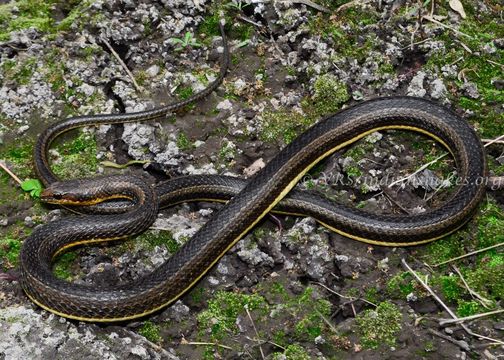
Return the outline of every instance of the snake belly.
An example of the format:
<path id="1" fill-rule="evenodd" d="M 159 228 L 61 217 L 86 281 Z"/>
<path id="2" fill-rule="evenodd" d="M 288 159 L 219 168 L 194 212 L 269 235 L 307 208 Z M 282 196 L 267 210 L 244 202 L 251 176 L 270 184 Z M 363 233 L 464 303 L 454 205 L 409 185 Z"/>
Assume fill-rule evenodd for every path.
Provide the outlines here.
<path id="1" fill-rule="evenodd" d="M 78 237 L 67 235 L 65 240 L 60 240 L 65 232 L 56 224 L 47 231 L 38 229 L 25 241 L 21 252 L 22 286 L 30 298 L 42 307 L 59 315 L 78 320 L 105 322 L 129 320 L 153 313 L 177 300 L 204 276 L 233 245 L 249 231 L 270 211 L 309 215 L 328 228 L 347 237 L 372 244 L 388 246 L 403 246 L 423 244 L 442 237 L 458 229 L 470 218 L 484 195 L 485 188 L 482 180 L 487 173 L 483 149 L 477 136 L 469 124 L 447 109 L 423 99 L 408 97 L 389 97 L 364 102 L 323 119 L 298 137 L 277 154 L 266 166 L 247 182 L 230 178 L 214 176 L 189 176 L 171 180 L 156 186 L 156 191 L 161 206 L 193 199 L 228 201 L 205 225 L 169 259 L 151 273 L 130 283 L 105 288 L 72 284 L 55 278 L 50 271 L 50 262 L 59 248 L 97 239 L 96 226 L 102 229 L 99 236 L 109 238 L 116 236 L 127 224 L 123 218 L 120 226 L 115 226 L 111 219 L 106 226 L 98 225 L 104 216 L 90 217 L 92 221 L 81 221 L 72 225 L 81 232 Z M 391 129 L 408 130 L 422 133 L 438 141 L 450 151 L 454 158 L 458 169 L 458 185 L 451 196 L 442 206 L 431 211 L 413 216 L 375 215 L 343 207 L 308 192 L 290 191 L 309 169 L 326 157 L 373 132 Z M 112 217 L 116 219 L 128 216 L 119 214 Z M 144 203 L 149 208 L 150 199 Z M 83 232 L 88 238 L 82 239 Z"/>

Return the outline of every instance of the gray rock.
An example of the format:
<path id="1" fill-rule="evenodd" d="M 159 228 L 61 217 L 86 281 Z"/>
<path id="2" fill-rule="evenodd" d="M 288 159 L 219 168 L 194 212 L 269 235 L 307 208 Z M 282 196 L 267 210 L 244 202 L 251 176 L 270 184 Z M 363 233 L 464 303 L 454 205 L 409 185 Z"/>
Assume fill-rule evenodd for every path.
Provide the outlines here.
<path id="1" fill-rule="evenodd" d="M 469 97 L 474 99 L 478 99 L 480 96 L 478 89 L 476 84 L 472 82 L 465 82 L 461 87 L 461 89 L 465 95 Z"/>
<path id="2" fill-rule="evenodd" d="M 437 79 L 433 80 L 430 85 L 431 87 L 431 97 L 435 99 L 439 99 L 443 100 L 446 99 L 447 91 L 446 87 L 441 79 Z"/>
<path id="3" fill-rule="evenodd" d="M 409 96 L 413 96 L 422 97 L 426 95 L 426 90 L 425 90 L 423 85 L 426 75 L 426 73 L 422 71 L 418 71 L 418 72 L 412 79 L 408 87 L 407 91 L 407 95 Z"/>
<path id="4" fill-rule="evenodd" d="M 153 65 L 147 69 L 146 72 L 147 75 L 152 78 L 156 77 L 159 73 L 160 71 L 160 67 L 157 65 Z"/>
<path id="5" fill-rule="evenodd" d="M 58 317 L 51 315 L 47 317 L 40 313 L 22 306 L 0 309 L 0 353 L 6 359 L 44 359 L 53 358 L 74 360 L 95 359 L 124 359 L 137 356 L 143 359 L 167 359 L 174 360 L 179 359 L 164 350 L 160 352 L 139 336 L 129 337 L 112 333 L 105 337 L 101 331 L 99 335 L 95 334 L 95 327 L 91 325 L 75 325 L 69 322 L 60 322 Z"/>

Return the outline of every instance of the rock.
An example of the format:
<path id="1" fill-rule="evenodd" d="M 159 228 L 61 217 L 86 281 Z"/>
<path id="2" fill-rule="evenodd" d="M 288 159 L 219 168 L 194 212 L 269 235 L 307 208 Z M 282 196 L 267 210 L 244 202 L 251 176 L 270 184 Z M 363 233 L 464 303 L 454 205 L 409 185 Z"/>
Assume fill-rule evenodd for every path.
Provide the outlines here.
<path id="1" fill-rule="evenodd" d="M 446 99 L 447 91 L 447 90 L 442 80 L 438 78 L 431 82 L 430 87 L 431 85 L 431 97 L 435 99 Z"/>
<path id="2" fill-rule="evenodd" d="M 418 72 L 412 79 L 408 87 L 407 91 L 407 95 L 410 96 L 414 96 L 421 97 L 425 96 L 426 92 L 423 85 L 426 75 L 426 73 L 422 71 L 418 71 Z"/>
<path id="3" fill-rule="evenodd" d="M 94 93 L 96 89 L 95 87 L 85 83 L 78 88 L 78 90 L 88 97 L 92 96 Z"/>
<path id="4" fill-rule="evenodd" d="M 44 359 L 53 358 L 79 360 L 88 359 L 126 359 L 131 357 L 146 359 L 162 359 L 177 360 L 178 358 L 166 351 L 160 352 L 147 342 L 141 341 L 141 337 L 129 337 L 115 333 L 104 337 L 101 329 L 70 322 L 60 322 L 58 317 L 51 315 L 49 317 L 41 315 L 40 313 L 22 306 L 0 309 L 0 353 L 6 359 Z"/>
<path id="5" fill-rule="evenodd" d="M 238 249 L 237 254 L 240 259 L 250 265 L 255 266 L 260 264 L 264 266 L 273 266 L 274 262 L 273 258 L 267 254 L 261 251 L 255 243 L 251 236 L 247 236 L 241 241 L 237 245 Z"/>
<path id="6" fill-rule="evenodd" d="M 24 125 L 20 127 L 19 127 L 16 134 L 21 135 L 26 132 L 29 128 L 29 126 L 28 125 Z"/>
<path id="7" fill-rule="evenodd" d="M 157 65 L 153 65 L 147 69 L 146 72 L 147 75 L 152 78 L 156 77 L 159 73 L 160 71 L 160 67 Z"/>
<path id="8" fill-rule="evenodd" d="M 478 99 L 480 96 L 478 89 L 476 84 L 472 82 L 465 82 L 461 87 L 461 89 L 465 95 L 469 97 L 474 99 Z"/>
<path id="9" fill-rule="evenodd" d="M 216 110 L 231 110 L 233 106 L 233 105 L 229 99 L 226 99 L 217 104 L 216 108 L 218 109 Z"/>

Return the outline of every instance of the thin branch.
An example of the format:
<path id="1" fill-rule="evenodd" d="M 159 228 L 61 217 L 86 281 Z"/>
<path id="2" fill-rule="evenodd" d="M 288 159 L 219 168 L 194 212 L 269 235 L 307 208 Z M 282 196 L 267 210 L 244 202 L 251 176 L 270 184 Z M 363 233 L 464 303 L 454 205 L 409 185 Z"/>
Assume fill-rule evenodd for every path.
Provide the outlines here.
<path id="1" fill-rule="evenodd" d="M 447 25 L 429 16 L 423 16 L 422 18 L 432 22 L 439 25 L 443 27 L 451 30 L 457 34 L 462 35 L 470 39 L 474 39 L 473 37 L 458 30 L 453 27 Z"/>
<path id="2" fill-rule="evenodd" d="M 413 173 L 407 176 L 397 180 L 388 185 L 389 188 L 397 184 L 405 181 L 411 178 L 420 172 L 424 170 L 429 166 L 435 163 L 444 157 L 448 155 L 448 153 L 446 153 L 442 155 L 431 161 L 430 162 L 423 165 Z"/>
<path id="3" fill-rule="evenodd" d="M 167 357 L 165 358 L 172 359 L 173 355 L 163 348 L 163 347 L 156 344 L 145 338 L 145 337 L 138 334 L 132 331 L 126 331 L 133 337 L 139 341 L 151 346 L 154 349 L 159 352 L 163 355 Z"/>
<path id="4" fill-rule="evenodd" d="M 239 15 L 237 17 L 238 19 L 251 24 L 261 29 L 264 29 L 264 25 L 261 24 L 252 20 L 245 16 Z"/>
<path id="5" fill-rule="evenodd" d="M 226 349 L 230 350 L 234 350 L 234 349 L 228 346 L 216 343 L 206 342 L 190 342 L 184 339 L 182 339 L 180 343 L 182 345 L 189 345 L 208 346 L 215 346 Z"/>
<path id="6" fill-rule="evenodd" d="M 321 313 L 316 308 L 315 311 L 320 318 L 324 321 L 335 334 L 338 334 L 338 332 L 334 325 Z"/>
<path id="7" fill-rule="evenodd" d="M 354 0 L 340 6 L 336 9 L 336 13 L 340 12 L 341 11 L 354 6 L 355 5 L 360 5 L 364 4 L 368 2 L 368 0 Z"/>
<path id="8" fill-rule="evenodd" d="M 324 12 L 330 14 L 332 14 L 332 11 L 329 9 L 317 4 L 312 1 L 308 0 L 292 0 L 292 2 L 297 3 L 303 4 L 307 6 L 311 7 L 319 11 Z"/>
<path id="9" fill-rule="evenodd" d="M 257 340 L 258 344 L 262 359 L 264 360 L 265 358 L 263 350 L 261 345 L 261 341 L 257 329 L 250 313 L 247 305 L 244 306 L 244 307 L 249 318 L 251 322 L 255 333 L 257 338 L 256 337 L 256 342 Z"/>
<path id="10" fill-rule="evenodd" d="M 22 183 L 22 181 L 8 168 L 4 162 L 0 160 L 0 168 L 1 168 L 5 171 L 6 171 L 8 175 L 10 175 L 20 186 Z"/>
<path id="11" fill-rule="evenodd" d="M 127 66 L 116 51 L 114 49 L 108 41 L 102 36 L 101 39 L 113 55 L 117 60 L 121 66 L 125 71 L 132 81 L 135 88 L 138 92 L 142 92 L 141 88 L 136 81 L 133 75 Z"/>
<path id="12" fill-rule="evenodd" d="M 485 144 L 490 142 L 493 144 L 494 143 L 500 144 L 504 144 L 504 140 L 495 141 L 495 139 L 481 139 L 481 142 Z M 487 145 L 483 145 L 485 146 Z"/>
<path id="13" fill-rule="evenodd" d="M 495 248 L 499 247 L 504 245 L 504 241 L 503 243 L 494 244 L 494 245 L 477 250 L 468 253 L 457 257 L 452 258 L 448 260 L 432 265 L 432 267 L 436 267 L 467 257 L 486 251 Z"/>
<path id="14" fill-rule="evenodd" d="M 454 344 L 458 346 L 463 350 L 467 352 L 471 350 L 467 342 L 461 340 L 461 341 L 456 340 L 451 337 L 444 334 L 433 329 L 429 328 L 427 331 L 432 334 L 437 336 Z"/>
<path id="15" fill-rule="evenodd" d="M 348 299 L 352 301 L 360 300 L 371 305 L 375 307 L 377 307 L 377 305 L 363 298 L 351 297 L 343 295 L 331 289 L 325 285 L 319 282 L 310 282 L 313 284 L 320 286 L 324 288 L 328 291 L 342 298 L 344 298 Z"/>
<path id="16" fill-rule="evenodd" d="M 390 203 L 391 203 L 394 205 L 406 214 L 408 215 L 412 215 L 412 212 L 409 210 L 403 207 L 400 203 L 396 201 L 385 191 L 383 191 L 384 196 L 388 199 Z"/>
<path id="17" fill-rule="evenodd" d="M 483 146 L 486 147 L 487 147 L 493 144 L 493 143 L 497 143 L 504 139 L 504 135 L 502 135 L 492 140 L 487 141 L 487 143 Z"/>
<path id="18" fill-rule="evenodd" d="M 487 59 L 486 61 L 490 63 L 501 67 L 504 68 L 504 65 L 494 61 Z"/>
<path id="19" fill-rule="evenodd" d="M 459 319 L 456 315 L 437 295 L 420 277 L 416 274 L 406 262 L 405 259 L 402 259 L 402 264 L 417 280 L 433 297 L 448 313 L 453 319 Z M 465 324 L 461 323 L 460 325 L 466 332 L 466 333 L 479 339 L 483 339 L 498 343 L 504 345 L 503 341 L 498 340 L 479 334 L 475 333 L 466 326 Z"/>
<path id="20" fill-rule="evenodd" d="M 418 276 L 406 262 L 403 258 L 402 263 L 403 265 L 417 280 L 434 298 L 449 314 L 452 318 L 457 319 L 457 317 L 455 313 L 446 305 L 444 303 L 430 287 L 422 280 L 420 276 Z"/>
<path id="21" fill-rule="evenodd" d="M 465 280 L 459 269 L 454 265 L 452 265 L 453 268 L 459 276 L 463 283 L 465 287 L 471 296 L 476 299 L 481 303 L 481 305 L 487 309 L 489 309 L 492 303 L 491 301 L 483 297 L 477 293 L 472 289 L 469 286 Z"/>
<path id="22" fill-rule="evenodd" d="M 456 319 L 440 319 L 439 321 L 439 325 L 442 326 L 462 322 L 464 321 L 477 319 L 483 317 L 489 316 L 497 314 L 502 313 L 504 312 L 504 309 L 500 309 L 498 310 L 492 311 L 484 313 L 477 314 L 469 316 Z"/>
<path id="23" fill-rule="evenodd" d="M 416 42 L 414 42 L 409 45 L 405 46 L 401 48 L 400 49 L 400 50 L 404 50 L 411 47 L 412 48 L 416 45 L 418 45 L 426 42 L 432 40 L 429 38 Z"/>

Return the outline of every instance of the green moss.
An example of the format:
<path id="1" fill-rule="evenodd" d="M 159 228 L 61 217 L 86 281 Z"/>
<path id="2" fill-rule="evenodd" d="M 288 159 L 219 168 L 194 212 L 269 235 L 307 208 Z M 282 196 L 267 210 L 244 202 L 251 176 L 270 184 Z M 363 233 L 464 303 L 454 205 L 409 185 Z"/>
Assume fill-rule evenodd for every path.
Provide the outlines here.
<path id="1" fill-rule="evenodd" d="M 464 289 L 460 287 L 458 279 L 456 276 L 441 276 L 436 279 L 436 283 L 439 283 L 443 294 L 445 298 L 449 301 L 454 302 L 461 298 L 464 291 Z"/>
<path id="2" fill-rule="evenodd" d="M 237 315 L 245 313 L 245 305 L 249 311 L 258 310 L 265 310 L 267 307 L 263 297 L 256 294 L 249 295 L 232 292 L 218 291 L 213 298 L 208 303 L 208 309 L 202 312 L 198 316 L 198 321 L 202 331 L 209 330 L 212 338 L 218 340 L 223 338 L 229 332 L 235 334 L 238 330 L 236 323 Z"/>
<path id="3" fill-rule="evenodd" d="M 148 340 L 154 343 L 160 343 L 162 342 L 162 338 L 160 334 L 160 327 L 152 322 L 150 321 L 145 321 L 140 329 L 139 329 L 138 333 L 143 336 Z"/>
<path id="4" fill-rule="evenodd" d="M 360 169 L 356 166 L 349 166 L 345 168 L 345 171 L 348 177 L 357 178 L 363 175 Z"/>
<path id="5" fill-rule="evenodd" d="M 322 334 L 322 330 L 326 326 L 323 320 L 324 317 L 330 316 L 331 311 L 331 303 L 324 299 L 313 299 L 313 288 L 308 287 L 298 298 L 290 302 L 289 305 L 290 309 L 300 314 L 302 311 L 301 307 L 310 306 L 310 310 L 298 318 L 300 319 L 295 326 L 295 335 L 300 339 L 308 339 L 313 340 Z"/>
<path id="6" fill-rule="evenodd" d="M 57 27 L 57 31 L 69 31 L 75 23 L 80 22 L 81 26 L 78 27 L 81 29 L 83 24 L 89 24 L 90 22 L 91 14 L 89 10 L 89 6 L 93 4 L 94 0 L 72 0 L 62 3 L 60 0 L 59 5 L 64 7 L 64 11 L 68 14 L 67 17 L 60 22 Z"/>
<path id="7" fill-rule="evenodd" d="M 345 102 L 350 98 L 345 85 L 341 83 L 332 75 L 327 74 L 319 77 L 314 84 L 314 95 L 304 99 L 301 103 L 305 115 L 292 111 L 284 110 L 273 112 L 266 111 L 262 114 L 260 138 L 265 141 L 271 142 L 275 142 L 282 138 L 284 143 L 289 143 L 297 136 L 315 122 L 319 120 L 321 116 L 336 112 L 341 106 Z"/>
<path id="8" fill-rule="evenodd" d="M 61 156 L 60 160 L 52 164 L 52 169 L 57 176 L 64 179 L 86 177 L 90 177 L 96 173 L 98 166 L 98 161 L 96 157 L 97 153 L 97 147 L 94 135 L 81 132 L 77 137 L 72 140 L 55 146 L 55 148 Z"/>
<path id="9" fill-rule="evenodd" d="M 302 103 L 303 110 L 313 118 L 318 118 L 322 116 L 334 113 L 340 109 L 342 104 L 349 100 L 350 97 L 348 93 L 346 85 L 342 83 L 332 74 L 326 74 L 318 77 L 314 83 L 314 93 L 310 99 L 305 99 Z"/>
<path id="10" fill-rule="evenodd" d="M 76 253 L 72 251 L 63 254 L 56 259 L 53 265 L 53 273 L 57 278 L 65 280 L 69 280 L 72 278 L 72 274 L 70 270 L 71 265 L 72 265 L 77 257 Z"/>
<path id="11" fill-rule="evenodd" d="M 157 246 L 161 247 L 165 247 L 170 253 L 174 253 L 178 250 L 180 246 L 174 238 L 171 232 L 167 231 L 152 230 L 145 232 L 136 238 L 134 241 L 140 242 L 146 244 L 149 249 L 152 249 Z"/>
<path id="12" fill-rule="evenodd" d="M 281 359 L 290 360 L 310 360 L 311 358 L 310 356 L 302 346 L 298 344 L 291 344 L 286 347 L 284 352 L 282 353 L 274 353 L 272 357 L 273 360 L 283 360 Z"/>
<path id="13" fill-rule="evenodd" d="M 16 175 L 22 179 L 32 177 L 32 170 L 33 144 L 34 140 L 28 140 L 21 142 L 14 142 L 13 144 L 9 144 L 0 149 L 0 159 L 7 161 L 12 168 L 11 169 Z"/>
<path id="14" fill-rule="evenodd" d="M 392 303 L 386 301 L 379 304 L 375 310 L 366 310 L 358 314 L 356 318 L 358 329 L 361 336 L 361 342 L 364 347 L 374 349 L 382 345 L 394 346 L 395 344 L 396 336 L 401 329 L 402 315 L 398 307 Z"/>
<path id="15" fill-rule="evenodd" d="M 5 270 L 12 268 L 17 266 L 18 262 L 19 254 L 21 246 L 21 242 L 10 235 L 0 238 L 0 256 L 2 267 Z"/>
<path id="16" fill-rule="evenodd" d="M 381 297 L 380 296 L 377 288 L 375 287 L 370 287 L 366 289 L 364 295 L 364 299 L 365 299 L 370 302 L 376 304 L 379 302 Z"/>
<path id="17" fill-rule="evenodd" d="M 482 204 L 476 216 L 471 220 L 466 228 L 431 244 L 425 248 L 426 255 L 424 260 L 431 264 L 442 262 L 478 249 L 504 242 L 504 211 L 492 201 L 488 200 L 486 203 Z M 471 289 L 489 301 L 487 305 L 491 307 L 496 304 L 504 298 L 504 284 L 502 280 L 504 276 L 504 255 L 497 249 L 492 249 L 470 257 L 456 261 L 463 277 Z M 488 310 L 483 308 L 480 304 L 472 300 L 471 295 L 463 285 L 459 276 L 452 275 L 448 276 L 441 273 L 433 278 L 432 283 L 440 289 L 447 301 L 457 307 L 457 312 L 461 317 Z M 445 268 L 448 273 L 449 267 L 440 267 Z"/>
<path id="18" fill-rule="evenodd" d="M 405 299 L 407 295 L 413 292 L 416 282 L 413 277 L 409 272 L 401 272 L 392 277 L 387 283 L 387 293 L 392 297 L 396 299 Z"/>
<path id="19" fill-rule="evenodd" d="M 148 78 L 146 71 L 142 70 L 138 70 L 137 72 L 136 70 L 134 77 L 139 86 L 143 86 L 145 85 Z"/>
<path id="20" fill-rule="evenodd" d="M 473 300 L 469 301 L 459 300 L 457 309 L 457 313 L 460 317 L 464 317 L 474 315 L 485 311 L 484 307 L 483 307 L 477 302 Z"/>
<path id="21" fill-rule="evenodd" d="M 192 143 L 185 134 L 181 131 L 180 131 L 177 136 L 176 143 L 178 148 L 184 151 L 187 150 L 189 150 L 193 145 Z"/>
<path id="22" fill-rule="evenodd" d="M 2 69 L 3 75 L 5 79 L 13 82 L 18 85 L 27 85 L 30 81 L 33 74 L 37 68 L 37 59 L 33 57 L 29 57 L 27 58 L 21 58 L 17 61 L 11 60 L 7 60 L 2 63 Z"/>
<path id="23" fill-rule="evenodd" d="M 458 69 L 463 70 L 461 79 L 452 79 L 447 83 L 447 87 L 459 88 L 458 94 L 463 94 L 461 88 L 466 81 L 474 82 L 480 95 L 478 99 L 471 99 L 463 95 L 452 100 L 458 103 L 461 108 L 470 110 L 475 113 L 469 118 L 475 124 L 482 136 L 490 138 L 501 135 L 504 131 L 504 115 L 497 109 L 504 101 L 504 92 L 495 87 L 493 80 L 501 78 L 502 68 L 499 64 L 504 54 L 504 50 L 497 49 L 491 54 L 484 51 L 478 51 L 485 44 L 489 44 L 492 39 L 503 37 L 502 28 L 498 26 L 495 18 L 487 18 L 481 17 L 477 20 L 473 17 L 469 17 L 461 22 L 460 30 L 473 38 L 464 38 L 464 43 L 472 49 L 474 53 L 468 53 L 453 42 L 450 32 L 445 32 L 438 36 L 438 40 L 442 40 L 448 45 L 446 50 L 440 51 L 429 58 L 425 67 L 435 72 L 439 72 L 442 66 L 457 63 Z"/>
<path id="24" fill-rule="evenodd" d="M 260 139 L 267 142 L 278 142 L 280 138 L 284 143 L 288 144 L 302 132 L 308 128 L 314 121 L 314 120 L 295 112 L 285 110 L 283 111 L 273 112 L 265 111 L 262 115 L 260 123 L 261 130 L 259 134 Z"/>
<path id="25" fill-rule="evenodd" d="M 464 275 L 469 286 L 475 291 L 487 299 L 497 301 L 504 299 L 504 282 L 501 280 L 504 279 L 504 262 L 502 254 L 496 254 L 494 255 L 488 255 L 479 262 L 479 266 L 476 268 L 464 271 Z"/>
<path id="26" fill-rule="evenodd" d="M 0 5 L 0 41 L 6 41 L 10 39 L 10 33 L 14 31 L 34 28 L 43 33 L 48 34 L 53 34 L 59 31 L 64 31 L 69 30 L 72 24 L 80 18 L 87 17 L 88 11 L 86 11 L 93 1 L 89 0 L 82 1 L 76 0 L 66 2 L 62 2 L 58 0 L 17 0 L 6 4 Z M 58 24 L 54 18 L 54 11 L 57 7 L 64 13 L 69 15 Z"/>

